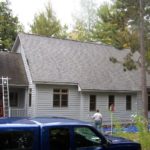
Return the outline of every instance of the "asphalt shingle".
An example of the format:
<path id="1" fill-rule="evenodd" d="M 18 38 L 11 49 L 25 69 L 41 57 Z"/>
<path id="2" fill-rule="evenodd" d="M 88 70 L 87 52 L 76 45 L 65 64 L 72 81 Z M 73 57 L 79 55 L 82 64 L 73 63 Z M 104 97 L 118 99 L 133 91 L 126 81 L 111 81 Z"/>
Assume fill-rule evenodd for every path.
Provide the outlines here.
<path id="1" fill-rule="evenodd" d="M 122 65 L 118 63 L 113 64 L 110 60 L 110 57 L 114 57 L 120 60 L 124 60 L 123 59 L 130 50 L 118 50 L 113 47 L 101 44 L 89 43 L 81 42 L 70 40 L 65 40 L 54 38 L 34 35 L 28 34 L 19 34 L 19 38 L 22 46 L 25 52 L 26 57 L 28 60 L 29 66 L 31 73 L 33 81 L 38 82 L 47 82 L 52 83 L 50 82 L 65 83 L 75 83 L 80 85 L 81 89 L 109 91 L 136 91 L 140 90 L 140 70 L 127 71 L 125 72 Z"/>
<path id="2" fill-rule="evenodd" d="M 20 54 L 8 52 L 0 52 L 0 77 L 7 77 L 11 80 L 9 80 L 9 85 L 22 86 L 28 86 L 28 81 L 26 75 L 25 70 L 22 59 Z M 0 79 L 0 83 L 1 85 L 1 81 Z"/>

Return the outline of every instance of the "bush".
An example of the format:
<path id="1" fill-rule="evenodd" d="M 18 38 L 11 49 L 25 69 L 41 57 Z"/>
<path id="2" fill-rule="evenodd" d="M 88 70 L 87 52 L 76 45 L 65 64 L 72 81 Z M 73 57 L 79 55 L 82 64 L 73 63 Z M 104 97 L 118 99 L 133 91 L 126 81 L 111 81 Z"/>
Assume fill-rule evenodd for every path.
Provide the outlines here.
<path id="1" fill-rule="evenodd" d="M 135 116 L 134 121 L 134 125 L 137 127 L 138 131 L 139 132 L 134 133 L 128 132 L 130 133 L 125 132 L 115 132 L 114 135 L 119 136 L 126 138 L 127 138 L 133 141 L 138 142 L 141 144 L 142 148 L 142 150 L 150 150 L 150 133 L 148 129 L 148 123 L 146 119 L 141 116 Z M 118 126 L 118 122 L 117 121 L 117 125 L 116 127 Z M 119 131 L 120 131 L 120 125 L 119 127 Z"/>

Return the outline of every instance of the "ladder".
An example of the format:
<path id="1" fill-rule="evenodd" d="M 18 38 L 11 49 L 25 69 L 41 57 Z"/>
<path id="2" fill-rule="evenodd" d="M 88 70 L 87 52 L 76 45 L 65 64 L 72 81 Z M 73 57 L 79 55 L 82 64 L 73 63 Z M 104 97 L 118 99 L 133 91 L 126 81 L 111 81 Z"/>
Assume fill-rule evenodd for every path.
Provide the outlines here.
<path id="1" fill-rule="evenodd" d="M 10 110 L 9 107 L 10 109 L 9 105 L 10 107 L 9 102 L 9 88 L 8 84 L 9 86 L 8 79 L 9 81 L 8 77 L 6 78 L 2 77 L 2 85 L 3 99 L 3 109 L 4 117 L 10 117 Z"/>

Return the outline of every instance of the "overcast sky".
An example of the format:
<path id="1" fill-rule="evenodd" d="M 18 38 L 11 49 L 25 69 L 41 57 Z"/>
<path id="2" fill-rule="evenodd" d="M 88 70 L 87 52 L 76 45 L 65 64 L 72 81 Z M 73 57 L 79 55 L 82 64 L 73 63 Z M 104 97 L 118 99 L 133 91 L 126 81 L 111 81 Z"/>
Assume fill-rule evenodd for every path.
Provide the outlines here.
<path id="1" fill-rule="evenodd" d="M 49 0 L 9 0 L 11 4 L 11 8 L 14 14 L 14 15 L 18 16 L 20 22 L 24 25 L 25 29 L 25 31 L 27 31 L 29 30 L 29 26 L 32 22 L 35 14 L 44 9 L 46 4 L 47 4 Z M 59 19 L 60 19 L 63 24 L 67 24 L 69 27 L 72 23 L 72 14 L 75 13 L 79 6 L 79 1 L 81 0 L 52 0 L 51 1 L 52 6 L 53 10 L 58 18 Z M 105 1 L 110 1 L 108 0 L 97 0 L 99 4 Z"/>

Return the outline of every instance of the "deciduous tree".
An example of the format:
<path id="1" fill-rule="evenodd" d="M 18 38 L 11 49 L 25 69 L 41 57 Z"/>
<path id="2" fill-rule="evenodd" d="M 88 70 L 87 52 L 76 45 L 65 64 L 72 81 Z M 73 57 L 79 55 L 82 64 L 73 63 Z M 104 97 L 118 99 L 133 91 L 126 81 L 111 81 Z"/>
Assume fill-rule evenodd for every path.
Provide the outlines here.
<path id="1" fill-rule="evenodd" d="M 16 36 L 18 32 L 23 30 L 22 27 L 19 22 L 17 17 L 15 16 L 13 16 L 12 11 L 9 7 L 9 2 L 7 1 L 2 1 L 4 2 L 0 2 L 0 51 L 6 50 L 10 50 L 15 40 Z"/>
<path id="2" fill-rule="evenodd" d="M 96 21 L 97 16 L 96 13 L 97 8 L 96 1 L 94 0 L 81 0 L 80 3 L 80 8 L 79 12 L 74 15 L 74 20 L 75 24 L 74 24 L 72 32 L 70 34 L 70 38 L 75 39 L 73 40 L 86 41 L 91 41 L 93 40 L 92 35 L 92 31 Z"/>
<path id="3" fill-rule="evenodd" d="M 31 28 L 31 32 L 36 34 L 48 36 L 60 37 L 63 38 L 67 37 L 67 28 L 66 24 L 63 28 L 60 23 L 60 22 L 55 15 L 53 11 L 50 3 L 48 3 L 48 4 L 45 8 L 45 10 L 36 14 L 34 18 L 33 24 L 30 25 Z"/>

